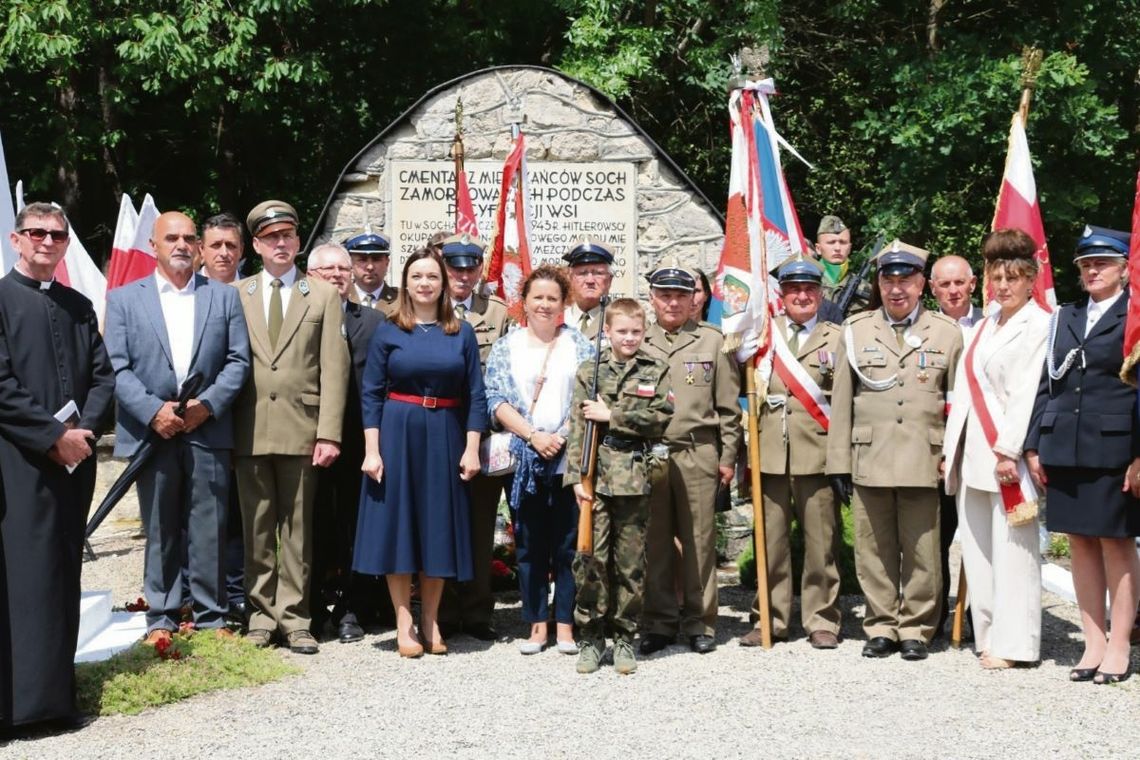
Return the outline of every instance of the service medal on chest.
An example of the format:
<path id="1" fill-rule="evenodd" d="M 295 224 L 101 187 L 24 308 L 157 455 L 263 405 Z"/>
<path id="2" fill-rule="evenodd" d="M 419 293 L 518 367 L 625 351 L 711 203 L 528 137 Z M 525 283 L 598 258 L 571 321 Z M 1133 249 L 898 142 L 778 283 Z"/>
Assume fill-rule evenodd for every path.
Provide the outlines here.
<path id="1" fill-rule="evenodd" d="M 930 376 L 926 369 L 927 365 L 927 351 L 920 351 L 917 358 L 919 371 L 916 375 L 917 380 L 921 383 L 925 383 L 928 382 Z"/>

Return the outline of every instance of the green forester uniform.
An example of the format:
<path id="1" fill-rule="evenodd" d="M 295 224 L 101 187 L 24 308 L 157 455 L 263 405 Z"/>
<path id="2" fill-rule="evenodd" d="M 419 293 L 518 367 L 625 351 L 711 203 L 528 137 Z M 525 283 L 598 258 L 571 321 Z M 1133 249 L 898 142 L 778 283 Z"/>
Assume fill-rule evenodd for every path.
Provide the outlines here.
<path id="1" fill-rule="evenodd" d="M 642 610 L 645 575 L 645 538 L 651 478 L 650 444 L 662 437 L 673 410 L 666 363 L 640 352 L 626 362 L 618 362 L 609 348 L 603 349 L 598 375 L 598 395 L 612 412 L 610 422 L 602 427 L 597 460 L 593 520 L 594 562 L 575 563 L 576 599 L 575 619 L 584 640 L 599 641 L 605 637 L 607 621 L 614 637 L 632 642 Z M 582 363 L 576 378 L 566 459 L 568 465 L 563 484 L 572 485 L 580 482 L 579 464 L 582 456 L 586 423 L 580 405 L 589 397 L 595 363 L 591 360 Z"/>

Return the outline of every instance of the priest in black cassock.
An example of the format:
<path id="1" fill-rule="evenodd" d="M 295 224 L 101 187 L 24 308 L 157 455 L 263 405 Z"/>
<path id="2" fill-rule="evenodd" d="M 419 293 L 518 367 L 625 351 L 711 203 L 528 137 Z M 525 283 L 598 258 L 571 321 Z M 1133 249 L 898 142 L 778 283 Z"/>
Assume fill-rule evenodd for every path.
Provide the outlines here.
<path id="1" fill-rule="evenodd" d="M 84 529 L 95 485 L 94 437 L 109 420 L 115 377 L 103 344 L 91 302 L 78 292 L 53 281 L 56 265 L 64 257 L 69 239 L 67 221 L 59 208 L 36 202 L 21 210 L 9 240 L 20 256 L 14 268 L 0 280 L 0 658 L 0 733 L 12 726 L 77 719 L 73 660 L 78 638 L 81 561 Z M 78 419 L 67 426 L 55 417 L 70 401 L 75 403 Z"/>

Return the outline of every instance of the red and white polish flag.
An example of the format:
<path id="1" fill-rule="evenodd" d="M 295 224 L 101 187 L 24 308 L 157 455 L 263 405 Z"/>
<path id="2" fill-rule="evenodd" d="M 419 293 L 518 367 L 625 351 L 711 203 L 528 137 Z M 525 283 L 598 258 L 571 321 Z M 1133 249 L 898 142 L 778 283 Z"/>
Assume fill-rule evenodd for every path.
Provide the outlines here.
<path id="1" fill-rule="evenodd" d="M 121 200 L 119 217 L 113 242 L 111 258 L 107 278 L 107 290 L 112 289 L 149 275 L 154 272 L 157 262 L 154 251 L 149 242 L 155 221 L 160 214 L 151 195 L 147 194 L 137 215 L 132 221 L 131 217 L 134 211 L 129 198 L 125 194 Z"/>
<path id="2" fill-rule="evenodd" d="M 1007 158 L 992 225 L 993 230 L 1012 228 L 1020 229 L 1030 236 L 1037 245 L 1035 256 L 1040 265 L 1033 291 L 1034 300 L 1047 311 L 1051 312 L 1057 304 L 1054 288 L 1052 272 L 1040 208 L 1038 202 L 1030 155 L 1023 121 L 1020 112 L 1014 112 L 1009 136 Z M 986 296 L 988 301 L 991 295 L 987 292 Z"/>

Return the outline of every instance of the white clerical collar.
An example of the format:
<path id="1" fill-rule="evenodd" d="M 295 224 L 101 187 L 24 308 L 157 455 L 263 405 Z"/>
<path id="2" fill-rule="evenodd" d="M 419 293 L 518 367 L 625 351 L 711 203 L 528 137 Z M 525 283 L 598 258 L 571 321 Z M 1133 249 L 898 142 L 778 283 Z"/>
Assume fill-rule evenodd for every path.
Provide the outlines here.
<path id="1" fill-rule="evenodd" d="M 280 279 L 283 288 L 289 288 L 293 285 L 297 278 L 297 268 L 293 266 L 279 277 L 275 277 L 266 270 L 262 270 L 263 287 L 269 288 L 274 279 Z"/>
<path id="2" fill-rule="evenodd" d="M 166 293 L 189 294 L 195 292 L 195 278 L 192 274 L 187 284 L 185 287 L 180 288 L 170 281 L 156 267 L 155 272 L 155 277 L 159 293 Z"/>
<path id="3" fill-rule="evenodd" d="M 15 268 L 17 272 L 27 278 L 36 282 L 39 290 L 44 291 L 49 290 L 55 278 L 53 277 L 46 281 L 42 281 L 28 273 L 22 266 L 22 260 L 16 263 Z"/>

